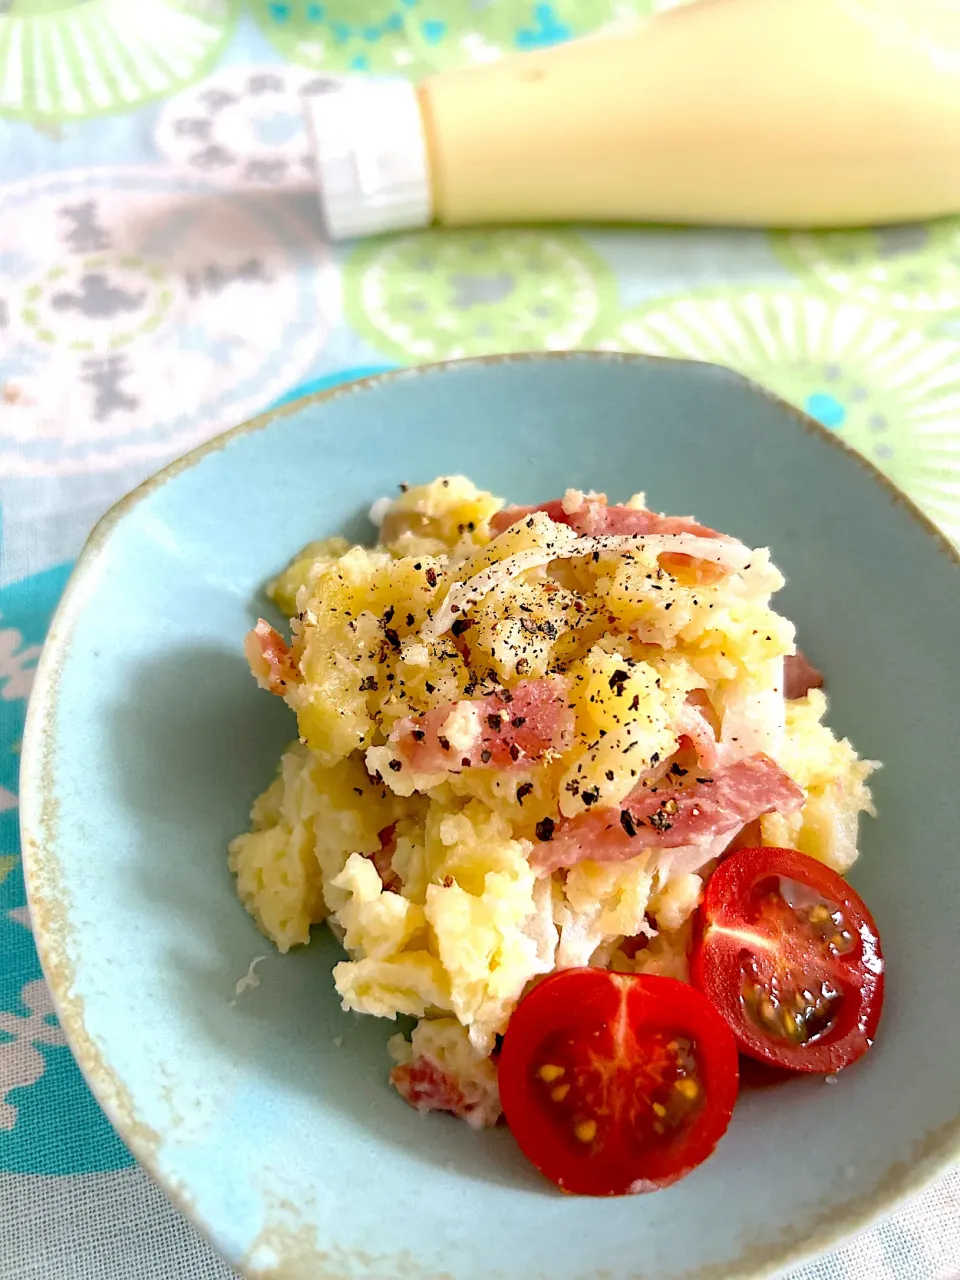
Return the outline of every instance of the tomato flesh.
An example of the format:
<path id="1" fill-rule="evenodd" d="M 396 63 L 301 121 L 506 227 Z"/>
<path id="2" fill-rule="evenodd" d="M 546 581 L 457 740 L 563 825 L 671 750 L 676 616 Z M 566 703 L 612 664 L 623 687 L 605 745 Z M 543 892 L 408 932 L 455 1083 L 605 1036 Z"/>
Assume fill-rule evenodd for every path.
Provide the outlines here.
<path id="1" fill-rule="evenodd" d="M 503 1111 L 520 1147 L 534 1165 L 566 1192 L 594 1195 L 614 1195 L 651 1191 L 676 1181 L 708 1157 L 726 1131 L 737 1095 L 738 1069 L 736 1041 L 723 1020 L 697 990 L 673 979 L 584 968 L 563 971 L 549 976 L 523 999 L 512 1017 L 504 1039 L 498 1070 Z"/>
<path id="2" fill-rule="evenodd" d="M 691 969 L 691 981 L 705 993 L 730 1025 L 742 1052 L 774 1065 L 804 1072 L 834 1072 L 855 1062 L 873 1042 L 882 1009 L 884 964 L 876 924 L 859 895 L 835 871 L 794 849 L 756 848 L 739 850 L 721 863 L 708 882 L 699 911 Z"/>

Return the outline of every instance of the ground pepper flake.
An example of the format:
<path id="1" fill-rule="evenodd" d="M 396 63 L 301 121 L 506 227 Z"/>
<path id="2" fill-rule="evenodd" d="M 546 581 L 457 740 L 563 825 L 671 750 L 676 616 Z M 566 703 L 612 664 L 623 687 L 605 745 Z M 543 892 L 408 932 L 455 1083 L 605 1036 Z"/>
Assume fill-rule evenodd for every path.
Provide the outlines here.
<path id="1" fill-rule="evenodd" d="M 524 798 L 532 793 L 534 789 L 534 784 L 528 781 L 520 785 L 516 791 L 516 798 L 518 803 L 522 806 Z"/>
<path id="2" fill-rule="evenodd" d="M 623 697 L 623 687 L 629 676 L 627 670 L 619 669 L 610 675 L 609 686 L 611 690 L 615 691 L 616 696 Z"/>
<path id="3" fill-rule="evenodd" d="M 538 840 L 542 842 L 548 842 L 552 840 L 555 828 L 555 822 L 550 817 L 546 817 L 538 822 L 535 829 Z"/>
<path id="4" fill-rule="evenodd" d="M 426 571 L 426 580 L 431 587 L 436 587 L 438 579 L 436 571 L 430 566 Z"/>
<path id="5" fill-rule="evenodd" d="M 635 837 L 637 833 L 637 827 L 631 814 L 628 809 L 622 809 L 620 815 L 620 823 L 627 836 L 631 838 Z"/>

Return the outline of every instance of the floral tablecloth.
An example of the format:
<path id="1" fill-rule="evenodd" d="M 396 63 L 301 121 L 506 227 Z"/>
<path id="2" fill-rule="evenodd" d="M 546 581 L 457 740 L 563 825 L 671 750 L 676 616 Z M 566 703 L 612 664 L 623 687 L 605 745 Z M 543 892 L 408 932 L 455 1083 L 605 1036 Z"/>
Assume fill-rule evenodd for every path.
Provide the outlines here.
<path id="1" fill-rule="evenodd" d="M 716 360 L 742 370 L 806 409 L 888 471 L 955 538 L 960 529 L 960 220 L 831 234 L 792 234 L 667 228 L 435 231 L 333 249 L 322 238 L 300 108 L 300 95 L 324 93 L 329 75 L 352 70 L 409 74 L 562 40 L 651 9 L 651 0 L 151 0 L 0 0 L 0 1056 L 0 1276 L 28 1280 L 191 1280 L 232 1274 L 137 1167 L 92 1100 L 58 1028 L 34 951 L 19 862 L 17 819 L 18 750 L 33 666 L 54 606 L 90 525 L 116 498 L 173 456 L 268 406 L 295 386 L 391 365 L 526 348 L 611 347 Z M 960 1276 L 960 1174 L 955 1172 L 901 1212 L 792 1280 L 944 1280 Z"/>

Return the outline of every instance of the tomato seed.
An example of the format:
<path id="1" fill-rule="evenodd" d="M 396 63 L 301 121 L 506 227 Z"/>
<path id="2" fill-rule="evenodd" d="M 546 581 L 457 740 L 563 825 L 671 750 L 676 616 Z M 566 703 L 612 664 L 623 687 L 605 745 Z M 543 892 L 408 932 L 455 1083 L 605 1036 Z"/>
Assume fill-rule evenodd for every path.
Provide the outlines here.
<path id="1" fill-rule="evenodd" d="M 539 1069 L 538 1074 L 542 1080 L 549 1084 L 552 1083 L 564 1075 L 564 1068 L 556 1064 L 545 1064 Z"/>

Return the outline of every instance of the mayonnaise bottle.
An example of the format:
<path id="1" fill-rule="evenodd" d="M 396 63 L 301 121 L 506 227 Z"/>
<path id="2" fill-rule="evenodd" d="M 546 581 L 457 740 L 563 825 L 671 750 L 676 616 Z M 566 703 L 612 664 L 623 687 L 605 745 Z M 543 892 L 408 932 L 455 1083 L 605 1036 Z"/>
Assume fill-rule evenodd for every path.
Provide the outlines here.
<path id="1" fill-rule="evenodd" d="M 700 0 L 644 19 L 630 29 L 435 75 L 415 87 L 402 80 L 349 79 L 306 105 L 314 142 L 321 202 L 333 239 L 425 226 L 557 221 L 668 222 L 806 226 L 894 222 L 960 210 L 960 0 Z"/>

